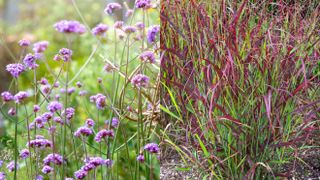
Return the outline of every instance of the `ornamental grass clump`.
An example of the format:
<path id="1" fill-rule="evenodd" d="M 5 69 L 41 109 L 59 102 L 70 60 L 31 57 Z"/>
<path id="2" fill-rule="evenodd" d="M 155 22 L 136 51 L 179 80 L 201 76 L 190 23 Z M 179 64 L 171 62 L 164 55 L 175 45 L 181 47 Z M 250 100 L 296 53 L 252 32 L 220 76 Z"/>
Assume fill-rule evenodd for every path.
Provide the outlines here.
<path id="1" fill-rule="evenodd" d="M 53 36 L 57 39 L 61 38 L 64 45 L 58 47 L 55 41 L 41 41 L 35 42 L 23 39 L 18 42 L 22 56 L 4 68 L 12 77 L 12 85 L 5 91 L 1 93 L 1 113 L 6 120 L 8 134 L 12 135 L 13 149 L 12 158 L 4 159 L 6 166 L 0 168 L 0 179 L 44 179 L 158 179 L 159 169 L 158 158 L 153 154 L 159 154 L 160 150 L 157 144 L 157 127 L 159 115 L 159 46 L 159 31 L 154 31 L 150 34 L 149 29 L 157 26 L 158 6 L 152 1 L 147 1 L 148 8 L 134 8 L 137 4 L 115 3 L 106 4 L 101 22 L 90 23 L 86 21 L 74 0 L 73 6 L 81 21 L 70 19 L 66 20 L 60 19 L 50 27 L 54 32 Z M 92 52 L 84 62 L 79 60 L 83 57 L 79 55 L 83 47 L 77 42 L 90 42 Z M 123 21 L 116 21 L 115 12 L 127 10 Z M 145 149 L 145 145 L 153 143 L 152 153 Z M 126 110 L 128 106 L 132 107 L 131 111 Z M 139 27 L 134 26 L 139 21 Z M 47 73 L 40 73 L 43 69 Z"/>
<path id="2" fill-rule="evenodd" d="M 193 0 L 189 1 L 165 0 L 161 2 L 161 48 L 163 52 L 161 60 L 161 79 L 162 85 L 161 108 L 165 114 L 162 126 L 167 128 L 163 132 L 164 140 L 181 155 L 181 160 L 186 166 L 182 169 L 193 168 L 198 170 L 203 179 L 274 179 L 282 176 L 291 177 L 295 171 L 295 164 L 304 163 L 299 155 L 317 146 L 319 127 L 320 84 L 319 67 L 319 3 L 315 1 L 229 1 L 221 0 L 215 1 Z M 283 168 L 285 163 L 293 163 L 293 168 L 287 169 Z"/>

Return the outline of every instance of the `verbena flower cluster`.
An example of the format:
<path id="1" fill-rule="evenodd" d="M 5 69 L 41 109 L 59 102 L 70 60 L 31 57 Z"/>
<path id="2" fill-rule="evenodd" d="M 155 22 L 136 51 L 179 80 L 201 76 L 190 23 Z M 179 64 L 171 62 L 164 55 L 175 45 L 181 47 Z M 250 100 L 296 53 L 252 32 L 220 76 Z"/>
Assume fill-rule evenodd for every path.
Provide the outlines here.
<path id="1" fill-rule="evenodd" d="M 145 165 L 147 169 L 151 166 L 141 163 L 154 163 L 155 159 L 151 156 L 160 152 L 158 145 L 154 143 L 146 143 L 152 140 L 141 130 L 153 132 L 149 128 L 154 128 L 154 123 L 149 123 L 151 118 L 146 115 L 150 101 L 158 102 L 158 100 L 146 97 L 155 97 L 154 82 L 157 76 L 153 68 L 158 65 L 157 48 L 159 25 L 144 26 L 152 21 L 131 23 L 135 19 L 136 14 L 146 16 L 147 10 L 153 7 L 151 0 L 137 0 L 132 8 L 125 3 L 108 3 L 104 10 L 106 16 L 115 21 L 110 24 L 101 22 L 96 23 L 91 30 L 77 20 L 61 20 L 55 23 L 52 28 L 58 36 L 66 37 L 68 46 L 55 48 L 53 41 L 49 48 L 49 42 L 45 40 L 34 42 L 24 39 L 17 42 L 22 53 L 22 57 L 18 62 L 6 65 L 6 70 L 18 84 L 27 77 L 33 87 L 23 90 L 20 86 L 1 92 L 2 105 L 8 107 L 7 118 L 18 127 L 15 136 L 19 141 L 15 142 L 14 148 L 16 156 L 13 160 L 6 162 L 6 171 L 0 173 L 0 179 L 9 179 L 19 168 L 26 168 L 29 174 L 26 178 L 39 180 L 56 178 L 69 180 L 74 179 L 95 179 L 97 175 L 106 176 L 113 170 L 113 166 L 119 166 L 123 162 L 113 158 L 121 155 L 125 146 L 131 154 L 125 157 L 128 162 L 132 159 L 137 162 L 137 166 Z M 76 38 L 89 38 L 85 36 L 79 36 L 85 33 L 101 44 L 106 43 L 119 51 L 112 52 L 96 51 L 102 54 L 94 56 L 107 59 L 100 70 L 102 74 L 93 81 L 83 78 L 84 71 L 75 69 L 81 46 L 77 49 L 73 45 Z M 127 19 L 119 20 L 115 18 L 117 12 L 124 13 Z M 37 71 L 43 68 L 50 68 L 42 78 Z M 123 63 L 132 57 L 137 57 L 129 61 L 138 61 L 139 66 L 131 67 L 134 62 Z M 83 67 L 92 65 L 89 63 L 78 62 Z M 48 49 L 56 55 L 47 57 Z M 121 55 L 120 52 L 131 51 L 125 56 Z M 50 69 L 51 64 L 58 67 Z M 0 160 L 0 169 L 4 161 Z M 114 37 L 109 36 L 113 30 Z M 78 161 L 84 158 L 84 163 Z M 132 151 L 137 154 L 131 156 Z M 76 169 L 74 164 L 79 165 Z M 95 73 L 99 73 L 98 69 Z"/>

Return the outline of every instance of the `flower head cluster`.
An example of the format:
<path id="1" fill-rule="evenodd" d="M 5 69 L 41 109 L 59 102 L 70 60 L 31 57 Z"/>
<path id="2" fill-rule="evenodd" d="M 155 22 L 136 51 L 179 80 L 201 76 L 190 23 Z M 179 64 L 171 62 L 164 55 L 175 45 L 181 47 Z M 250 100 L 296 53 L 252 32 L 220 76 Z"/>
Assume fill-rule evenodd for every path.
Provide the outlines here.
<path id="1" fill-rule="evenodd" d="M 107 5 L 104 11 L 105 13 L 110 15 L 114 13 L 114 11 L 121 9 L 122 9 L 122 6 L 118 3 L 111 3 L 107 4 Z"/>
<path id="2" fill-rule="evenodd" d="M 14 63 L 16 64 L 9 64 L 6 66 L 6 70 L 14 77 L 17 78 L 21 73 L 25 71 L 25 67 L 24 65 L 19 63 Z"/>
<path id="3" fill-rule="evenodd" d="M 19 46 L 24 47 L 26 47 L 30 45 L 30 41 L 26 40 L 27 39 L 23 39 L 18 42 Z"/>
<path id="4" fill-rule="evenodd" d="M 58 61 L 62 59 L 63 61 L 67 62 L 71 60 L 71 57 L 73 53 L 72 50 L 65 48 L 63 48 L 59 50 L 59 54 L 58 54 L 54 56 L 54 60 Z"/>
<path id="5" fill-rule="evenodd" d="M 113 128 L 117 128 L 119 124 L 119 122 L 118 118 L 114 117 L 113 117 L 111 121 L 111 126 Z M 109 121 L 110 122 L 108 119 L 107 121 L 106 119 L 105 124 L 109 125 Z"/>
<path id="6" fill-rule="evenodd" d="M 137 157 L 137 161 L 142 162 L 146 161 L 145 160 L 145 156 L 144 158 L 143 154 L 139 154 Z"/>
<path id="7" fill-rule="evenodd" d="M 96 135 L 94 139 L 96 142 L 101 142 L 102 139 L 106 137 L 114 137 L 114 133 L 113 130 L 108 130 L 102 129 L 104 130 L 100 130 Z"/>
<path id="8" fill-rule="evenodd" d="M 28 149 L 23 149 L 22 151 L 21 149 L 20 156 L 19 154 L 20 158 L 25 159 L 28 157 L 29 157 L 30 153 Z"/>
<path id="9" fill-rule="evenodd" d="M 14 160 L 13 162 L 12 160 L 11 162 L 7 164 L 7 168 L 9 172 L 13 172 L 15 169 L 19 169 L 19 164 L 15 164 Z"/>
<path id="10" fill-rule="evenodd" d="M 105 32 L 110 28 L 106 25 L 101 23 L 99 24 L 95 27 L 92 29 L 92 34 L 96 36 L 100 36 L 105 34 Z"/>
<path id="11" fill-rule="evenodd" d="M 48 110 L 53 113 L 62 109 L 63 107 L 63 105 L 57 101 L 53 101 L 49 103 L 47 107 Z"/>
<path id="12" fill-rule="evenodd" d="M 4 172 L 0 172 L 0 180 L 5 180 L 6 178 L 6 174 Z"/>
<path id="13" fill-rule="evenodd" d="M 63 118 L 65 115 L 67 120 L 71 120 L 75 113 L 75 109 L 71 107 L 67 108 L 62 112 L 62 114 Z"/>
<path id="14" fill-rule="evenodd" d="M 34 43 L 33 47 L 33 51 L 36 53 L 41 53 L 45 51 L 48 47 L 49 43 L 48 41 L 40 41 L 36 43 Z"/>
<path id="15" fill-rule="evenodd" d="M 123 27 L 124 23 L 123 21 L 116 21 L 113 26 L 115 29 L 121 29 Z"/>
<path id="16" fill-rule="evenodd" d="M 61 165 L 65 162 L 64 161 L 61 155 L 60 155 L 56 153 L 52 154 L 50 154 L 46 156 L 43 160 L 43 162 L 44 164 L 49 166 L 51 162 L 52 163 L 57 165 Z"/>
<path id="17" fill-rule="evenodd" d="M 146 144 L 144 147 L 144 151 L 145 150 L 151 153 L 158 153 L 160 150 L 157 144 L 155 143 L 148 143 L 150 144 Z"/>
<path id="18" fill-rule="evenodd" d="M 142 87 L 146 87 L 144 88 L 148 87 L 149 83 L 149 77 L 145 75 L 141 74 L 139 74 L 135 75 L 134 77 L 132 77 L 131 81 L 132 85 L 138 87 L 138 88 Z"/>
<path id="19" fill-rule="evenodd" d="M 150 44 L 155 42 L 156 40 L 157 34 L 158 34 L 160 30 L 160 26 L 158 25 L 153 25 L 155 26 L 151 26 L 148 28 L 147 35 L 147 39 Z"/>
<path id="20" fill-rule="evenodd" d="M 63 33 L 73 33 L 82 34 L 86 32 L 85 26 L 77 21 L 71 20 L 62 20 L 54 24 L 55 29 L 60 32 Z"/>
<path id="21" fill-rule="evenodd" d="M 52 112 L 46 112 L 42 114 L 41 117 L 45 123 L 46 122 L 49 121 L 51 118 L 52 120 L 53 114 Z"/>
<path id="22" fill-rule="evenodd" d="M 89 127 L 83 126 L 84 127 L 79 127 L 75 133 L 74 132 L 74 136 L 79 137 L 82 135 L 83 136 L 88 136 L 92 134 L 93 134 L 93 132 Z"/>
<path id="23" fill-rule="evenodd" d="M 42 171 L 44 174 L 48 174 L 53 171 L 53 168 L 47 165 L 46 165 L 42 168 Z"/>
<path id="24" fill-rule="evenodd" d="M 47 148 L 45 147 L 51 148 L 53 144 L 52 143 L 52 142 L 48 140 L 41 137 L 36 138 L 35 140 L 31 140 L 28 144 L 27 142 L 27 146 L 34 148 L 38 148 L 42 149 Z"/>
<path id="25" fill-rule="evenodd" d="M 23 60 L 24 63 L 26 67 L 28 67 L 30 69 L 34 69 L 38 67 L 40 65 L 36 64 L 36 60 L 37 60 L 35 56 L 34 55 L 29 53 L 30 54 L 27 54 Z"/>
<path id="26" fill-rule="evenodd" d="M 17 93 L 14 97 L 15 102 L 19 104 L 25 99 L 28 97 L 28 93 L 24 91 L 21 91 Z"/>
<path id="27" fill-rule="evenodd" d="M 145 8 L 146 9 L 151 7 L 151 0 L 136 0 L 135 7 L 138 8 Z"/>
<path id="28" fill-rule="evenodd" d="M 14 97 L 10 92 L 6 91 L 4 92 L 3 93 L 2 91 L 1 96 L 4 102 L 8 102 L 13 100 L 14 98 Z"/>
<path id="29" fill-rule="evenodd" d="M 74 174 L 77 179 L 83 179 L 87 176 L 88 172 L 92 170 L 97 168 L 99 166 L 106 165 L 104 166 L 111 167 L 112 165 L 112 160 L 108 159 L 106 159 L 106 160 L 100 157 L 93 157 L 86 159 L 85 164 L 85 165 L 82 166 L 80 170 L 76 171 Z"/>
<path id="30" fill-rule="evenodd" d="M 129 34 L 133 33 L 137 31 L 137 28 L 134 26 L 125 26 L 124 28 L 123 26 L 123 31 L 128 34 Z"/>
<path id="31" fill-rule="evenodd" d="M 141 60 L 141 61 L 145 62 L 154 63 L 155 61 L 155 57 L 153 52 L 149 51 L 144 51 L 146 52 L 141 53 L 139 57 Z"/>
<path id="32" fill-rule="evenodd" d="M 90 119 L 87 119 L 86 122 L 86 126 L 91 127 L 93 127 L 95 124 L 94 120 Z"/>
<path id="33" fill-rule="evenodd" d="M 106 105 L 106 96 L 103 96 L 105 95 L 98 93 L 100 94 L 95 95 L 90 97 L 90 101 L 93 102 L 97 103 L 96 104 L 96 107 L 99 109 L 104 109 L 104 108 Z"/>

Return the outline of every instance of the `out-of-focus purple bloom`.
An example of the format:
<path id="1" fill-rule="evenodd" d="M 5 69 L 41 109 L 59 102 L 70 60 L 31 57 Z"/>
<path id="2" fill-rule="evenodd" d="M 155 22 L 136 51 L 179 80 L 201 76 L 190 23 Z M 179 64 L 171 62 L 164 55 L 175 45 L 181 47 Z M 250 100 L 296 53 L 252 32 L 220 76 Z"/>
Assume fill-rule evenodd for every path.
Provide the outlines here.
<path id="1" fill-rule="evenodd" d="M 108 130 L 102 129 L 104 130 L 100 130 L 96 135 L 94 139 L 96 142 L 101 142 L 102 138 L 109 137 L 114 137 L 114 133 L 113 130 Z"/>
<path id="2" fill-rule="evenodd" d="M 48 47 L 49 43 L 48 41 L 40 41 L 36 43 L 34 43 L 33 47 L 33 51 L 36 53 L 41 53 L 45 51 Z"/>
<path id="3" fill-rule="evenodd" d="M 92 29 L 92 34 L 96 36 L 101 36 L 105 34 L 105 32 L 110 28 L 105 24 L 99 23 L 101 24 L 99 24 L 95 27 Z"/>
<path id="4" fill-rule="evenodd" d="M 58 88 L 60 84 L 59 82 L 55 82 L 53 85 L 53 87 Z"/>
<path id="5" fill-rule="evenodd" d="M 95 124 L 94 120 L 90 119 L 87 119 L 86 121 L 86 125 L 89 127 L 93 127 Z"/>
<path id="6" fill-rule="evenodd" d="M 146 144 L 144 147 L 144 151 L 145 150 L 151 153 L 158 153 L 160 150 L 158 146 L 158 144 L 154 143 L 148 143 L 150 144 Z"/>
<path id="7" fill-rule="evenodd" d="M 82 87 L 82 84 L 79 80 L 76 84 L 77 87 L 80 88 Z"/>
<path id="8" fill-rule="evenodd" d="M 96 103 L 96 107 L 99 109 L 103 109 L 106 105 L 106 96 L 103 96 L 105 95 L 98 93 L 100 94 L 94 95 L 96 96 L 91 96 L 90 99 L 91 102 L 95 102 Z"/>
<path id="9" fill-rule="evenodd" d="M 53 114 L 52 112 L 45 112 L 45 113 L 41 115 L 41 117 L 45 123 L 46 122 L 49 121 L 51 118 L 52 120 Z"/>
<path id="10" fill-rule="evenodd" d="M 132 15 L 134 11 L 132 9 L 128 9 L 126 12 L 125 17 L 130 17 Z"/>
<path id="11" fill-rule="evenodd" d="M 142 8 L 146 9 L 151 7 L 151 0 L 136 0 L 135 5 L 136 8 Z"/>
<path id="12" fill-rule="evenodd" d="M 0 180 L 5 180 L 6 178 L 6 174 L 4 172 L 0 172 Z"/>
<path id="13" fill-rule="evenodd" d="M 103 70 L 107 72 L 111 72 L 112 70 L 117 69 L 111 65 L 112 64 L 106 63 L 103 68 Z"/>
<path id="14" fill-rule="evenodd" d="M 131 80 L 132 85 L 138 87 L 138 88 L 142 87 L 146 87 L 144 88 L 148 87 L 149 83 L 149 77 L 145 75 L 141 74 L 138 74 L 134 76 Z"/>
<path id="15" fill-rule="evenodd" d="M 2 159 L 1 161 L 0 159 L 0 169 L 2 167 L 3 163 Z"/>
<path id="16" fill-rule="evenodd" d="M 14 98 L 14 97 L 10 92 L 6 91 L 4 92 L 2 92 L 1 95 L 3 101 L 6 102 L 12 101 Z"/>
<path id="17" fill-rule="evenodd" d="M 20 158 L 25 159 L 28 157 L 29 157 L 30 153 L 28 149 L 24 149 L 22 150 L 21 150 L 20 154 Z"/>
<path id="18" fill-rule="evenodd" d="M 56 131 L 56 126 L 52 125 L 52 126 L 48 128 L 48 130 L 50 134 L 54 134 Z"/>
<path id="19" fill-rule="evenodd" d="M 72 178 L 65 178 L 65 180 L 75 180 Z"/>
<path id="20" fill-rule="evenodd" d="M 99 84 L 102 83 L 102 78 L 100 77 L 98 77 L 97 80 Z"/>
<path id="21" fill-rule="evenodd" d="M 158 34 L 160 30 L 160 26 L 158 25 L 153 25 L 155 26 L 151 26 L 148 28 L 147 35 L 147 40 L 150 44 L 155 42 L 156 40 L 157 34 Z"/>
<path id="22" fill-rule="evenodd" d="M 41 89 L 44 94 L 50 94 L 51 90 L 51 87 L 48 83 L 47 85 L 43 86 Z"/>
<path id="23" fill-rule="evenodd" d="M 123 27 L 124 23 L 123 21 L 116 21 L 113 26 L 115 29 L 121 29 Z"/>
<path id="24" fill-rule="evenodd" d="M 111 3 L 107 4 L 107 5 L 104 11 L 107 15 L 108 13 L 109 15 L 114 13 L 114 11 L 121 9 L 122 9 L 122 6 L 118 3 Z"/>
<path id="25" fill-rule="evenodd" d="M 34 122 L 38 129 L 39 128 L 44 128 L 45 122 L 41 116 L 37 116 L 34 120 Z"/>
<path id="26" fill-rule="evenodd" d="M 114 117 L 112 118 L 111 127 L 113 128 L 117 128 L 119 124 L 119 122 L 118 118 Z M 106 124 L 108 125 L 109 124 L 109 120 L 106 120 L 105 123 Z"/>
<path id="27" fill-rule="evenodd" d="M 62 59 L 63 61 L 67 62 L 71 60 L 71 57 L 73 53 L 72 50 L 65 48 L 63 48 L 59 50 L 59 54 L 54 57 L 54 60 L 58 61 Z"/>
<path id="28" fill-rule="evenodd" d="M 25 39 L 23 39 L 18 42 L 19 46 L 24 47 L 26 47 L 30 45 L 30 41 Z"/>
<path id="29" fill-rule="evenodd" d="M 137 157 L 137 161 L 142 162 L 142 164 L 145 160 L 145 157 L 141 154 L 140 153 Z"/>
<path id="30" fill-rule="evenodd" d="M 48 110 L 53 113 L 62 109 L 63 107 L 63 105 L 57 101 L 53 101 L 49 103 L 47 107 L 47 111 Z"/>
<path id="31" fill-rule="evenodd" d="M 85 96 L 87 93 L 87 91 L 85 90 L 83 90 L 79 92 L 79 96 Z"/>
<path id="32" fill-rule="evenodd" d="M 15 169 L 19 169 L 19 164 L 16 164 L 16 166 L 14 161 L 11 161 L 11 162 L 7 164 L 7 168 L 9 172 L 13 172 Z"/>
<path id="33" fill-rule="evenodd" d="M 48 156 L 43 159 L 43 163 L 46 165 L 50 165 L 50 163 L 52 163 L 57 165 L 61 165 L 65 162 L 64 161 L 61 155 L 60 155 L 56 153 L 55 154 L 51 154 L 47 155 Z"/>
<path id="34" fill-rule="evenodd" d="M 139 57 L 143 62 L 147 62 L 154 63 L 155 61 L 155 57 L 153 52 L 151 51 L 146 51 L 142 53 L 141 53 Z"/>
<path id="35" fill-rule="evenodd" d="M 48 85 L 48 80 L 47 79 L 42 77 L 40 81 L 38 82 L 42 85 Z"/>
<path id="36" fill-rule="evenodd" d="M 49 147 L 47 148 L 51 148 L 53 144 L 52 143 L 52 142 L 46 139 L 42 138 L 39 138 L 39 137 L 35 139 L 30 141 L 30 142 L 27 143 L 27 146 L 33 148 L 38 148 L 43 149 Z"/>
<path id="37" fill-rule="evenodd" d="M 145 26 L 143 22 L 138 22 L 134 25 L 140 30 L 141 30 L 145 28 Z"/>
<path id="38" fill-rule="evenodd" d="M 88 172 L 84 170 L 81 169 L 77 171 L 74 173 L 74 176 L 78 179 L 83 179 L 87 176 Z"/>
<path id="39" fill-rule="evenodd" d="M 30 69 L 34 69 L 38 67 L 40 65 L 36 64 L 36 60 L 37 60 L 35 56 L 32 54 L 31 53 L 27 54 L 24 58 L 23 61 L 26 67 L 28 67 Z"/>
<path id="40" fill-rule="evenodd" d="M 67 91 L 68 95 L 70 95 L 75 92 L 76 89 L 73 87 L 67 89 L 69 90 Z"/>
<path id="41" fill-rule="evenodd" d="M 92 131 L 90 128 L 83 126 L 85 127 L 79 127 L 75 133 L 74 132 L 74 136 L 79 137 L 82 135 L 84 136 L 88 136 L 94 133 Z"/>
<path id="42" fill-rule="evenodd" d="M 8 114 L 12 116 L 16 115 L 16 109 L 12 107 L 8 110 Z"/>
<path id="43" fill-rule="evenodd" d="M 53 168 L 47 165 L 46 165 L 42 168 L 42 171 L 44 174 L 48 174 L 53 171 Z"/>
<path id="44" fill-rule="evenodd" d="M 129 34 L 133 33 L 137 31 L 137 28 L 134 26 L 125 26 L 124 28 L 123 26 L 123 31 L 128 34 Z"/>
<path id="45" fill-rule="evenodd" d="M 71 107 L 67 108 L 66 107 L 65 111 L 62 112 L 62 117 L 66 116 L 66 117 L 67 120 L 71 120 L 75 113 L 75 109 Z"/>
<path id="46" fill-rule="evenodd" d="M 60 97 L 60 95 L 58 94 L 56 94 L 54 99 L 57 101 L 59 101 Z"/>
<path id="47" fill-rule="evenodd" d="M 34 105 L 33 108 L 34 113 L 35 112 L 39 112 L 40 108 L 40 106 L 38 105 Z"/>
<path id="48" fill-rule="evenodd" d="M 21 91 L 17 93 L 14 97 L 15 102 L 18 104 L 19 104 L 28 97 L 28 93 L 24 91 Z"/>
<path id="49" fill-rule="evenodd" d="M 25 67 L 24 65 L 19 63 L 14 63 L 16 64 L 9 64 L 6 66 L 6 70 L 14 77 L 17 78 L 21 73 L 25 71 Z"/>
<path id="50" fill-rule="evenodd" d="M 44 179 L 42 175 L 37 175 L 35 179 L 38 180 L 43 180 Z"/>
<path id="51" fill-rule="evenodd" d="M 59 117 L 54 117 L 53 120 L 55 122 L 62 125 L 64 124 L 63 120 Z"/>
<path id="52" fill-rule="evenodd" d="M 71 20 L 62 20 L 54 24 L 55 29 L 59 32 L 64 33 L 73 33 L 82 34 L 86 32 L 85 26 L 77 21 Z"/>

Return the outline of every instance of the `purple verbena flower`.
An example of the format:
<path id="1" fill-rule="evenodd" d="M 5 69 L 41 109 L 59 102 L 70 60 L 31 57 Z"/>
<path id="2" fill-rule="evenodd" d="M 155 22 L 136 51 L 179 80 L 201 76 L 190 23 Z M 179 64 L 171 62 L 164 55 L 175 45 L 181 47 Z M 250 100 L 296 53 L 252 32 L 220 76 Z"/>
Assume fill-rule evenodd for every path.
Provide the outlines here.
<path id="1" fill-rule="evenodd" d="M 3 93 L 2 91 L 1 96 L 4 102 L 8 102 L 13 100 L 14 98 L 14 97 L 10 92 L 6 91 L 4 92 Z"/>
<path id="2" fill-rule="evenodd" d="M 41 85 L 48 85 L 48 80 L 45 78 L 43 76 L 39 82 Z"/>
<path id="3" fill-rule="evenodd" d="M 51 118 L 52 120 L 53 114 L 52 112 L 46 112 L 42 114 L 41 117 L 44 123 L 45 122 L 46 122 L 50 120 Z"/>
<path id="4" fill-rule="evenodd" d="M 19 155 L 21 159 L 27 159 L 25 158 L 29 157 L 30 153 L 28 149 L 23 149 L 22 151 L 21 149 L 20 155 Z"/>
<path id="5" fill-rule="evenodd" d="M 155 42 L 156 41 L 156 37 L 160 30 L 160 26 L 158 25 L 153 25 L 155 26 L 151 26 L 148 28 L 147 35 L 147 40 L 150 44 Z"/>
<path id="6" fill-rule="evenodd" d="M 24 91 L 21 91 L 17 93 L 14 97 L 15 102 L 18 104 L 19 104 L 28 97 L 28 93 Z"/>
<path id="7" fill-rule="evenodd" d="M 124 28 L 123 26 L 123 31 L 128 34 L 129 34 L 133 33 L 137 31 L 137 28 L 134 26 L 125 26 Z"/>
<path id="8" fill-rule="evenodd" d="M 151 153 L 158 153 L 160 150 L 158 146 L 158 144 L 154 143 L 148 143 L 150 144 L 146 144 L 144 147 L 144 151 L 145 150 Z"/>
<path id="9" fill-rule="evenodd" d="M 141 61 L 146 62 L 154 63 L 155 61 L 155 57 L 153 52 L 151 51 L 146 51 L 142 53 L 141 53 L 139 57 L 141 60 Z"/>
<path id="10" fill-rule="evenodd" d="M 48 140 L 43 138 L 44 139 L 40 138 L 35 138 L 37 139 L 32 140 L 26 144 L 28 145 L 26 146 L 33 148 L 38 148 L 43 149 L 49 147 L 47 148 L 51 148 L 53 144 L 52 143 L 52 142 Z"/>
<path id="11" fill-rule="evenodd" d="M 138 87 L 138 88 L 142 87 L 146 87 L 144 88 L 148 87 L 149 83 L 149 77 L 145 75 L 141 74 L 139 74 L 135 75 L 134 77 L 132 77 L 131 81 L 132 85 Z"/>
<path id="12" fill-rule="evenodd" d="M 136 0 L 135 5 L 136 8 L 146 8 L 144 9 L 149 8 L 151 7 L 151 0 Z"/>
<path id="13" fill-rule="evenodd" d="M 109 137 L 114 137 L 114 133 L 113 130 L 108 130 L 102 129 L 104 130 L 100 130 L 96 135 L 94 139 L 96 142 L 101 142 L 102 138 Z"/>
<path id="14" fill-rule="evenodd" d="M 41 175 L 37 175 L 35 179 L 36 180 L 43 180 L 45 178 Z"/>
<path id="15" fill-rule="evenodd" d="M 125 14 L 125 17 L 128 17 L 132 15 L 134 11 L 132 9 L 128 9 Z"/>
<path id="16" fill-rule="evenodd" d="M 25 67 L 24 65 L 19 63 L 14 63 L 16 64 L 9 64 L 6 66 L 6 70 L 14 77 L 17 78 L 21 73 L 25 71 Z"/>
<path id="17" fill-rule="evenodd" d="M 5 180 L 6 178 L 6 174 L 4 172 L 0 172 L 0 180 Z"/>
<path id="18" fill-rule="evenodd" d="M 49 103 L 47 107 L 47 111 L 48 110 L 53 113 L 62 109 L 63 107 L 63 105 L 57 101 L 53 101 Z"/>
<path id="19" fill-rule="evenodd" d="M 33 51 L 36 53 L 41 53 L 45 51 L 48 47 L 49 43 L 48 41 L 40 41 L 36 43 L 34 43 L 33 47 Z"/>
<path id="20" fill-rule="evenodd" d="M 47 85 L 43 86 L 41 89 L 44 94 L 50 94 L 51 90 L 51 87 L 48 83 Z"/>
<path id="21" fill-rule="evenodd" d="M 113 161 L 110 159 L 106 159 L 104 162 L 105 165 L 110 168 L 113 164 Z"/>
<path id="22" fill-rule="evenodd" d="M 79 137 L 82 135 L 84 136 L 88 136 L 94 133 L 93 132 L 90 128 L 83 126 L 85 127 L 79 127 L 75 133 L 74 132 L 74 136 Z"/>
<path id="23" fill-rule="evenodd" d="M 98 109 L 103 109 L 106 105 L 106 96 L 103 96 L 105 95 L 98 93 L 100 94 L 94 95 L 96 96 L 91 96 L 90 99 L 91 102 L 95 102 Z"/>
<path id="24" fill-rule="evenodd" d="M 24 58 L 23 61 L 26 67 L 28 67 L 30 69 L 34 69 L 38 67 L 40 65 L 36 64 L 36 60 L 37 60 L 35 56 L 32 54 L 31 53 L 27 54 Z"/>
<path id="25" fill-rule="evenodd" d="M 92 29 L 92 34 L 96 36 L 100 36 L 105 34 L 105 32 L 110 28 L 105 24 L 99 23 L 101 24 L 99 24 L 95 27 Z"/>
<path id="26" fill-rule="evenodd" d="M 58 165 L 63 165 L 61 164 L 65 162 L 64 161 L 61 155 L 60 155 L 56 153 L 54 154 L 50 154 L 46 156 L 43 160 L 43 163 L 46 165 L 50 165 L 50 163 L 52 163 Z"/>
<path id="27" fill-rule="evenodd" d="M 73 33 L 82 34 L 86 32 L 85 26 L 77 21 L 71 20 L 62 20 L 54 24 L 55 29 L 59 32 L 64 33 Z"/>
<path id="28" fill-rule="evenodd" d="M 113 26 L 115 29 L 121 29 L 123 27 L 124 23 L 123 21 L 116 21 Z"/>
<path id="29" fill-rule="evenodd" d="M 12 107 L 8 110 L 8 114 L 12 116 L 16 115 L 16 109 Z"/>
<path id="30" fill-rule="evenodd" d="M 40 106 L 38 105 L 34 105 L 33 108 L 34 113 L 35 112 L 39 112 L 40 108 Z"/>
<path id="31" fill-rule="evenodd" d="M 75 109 L 71 107 L 67 108 L 62 112 L 62 117 L 66 116 L 67 121 L 68 120 L 71 120 L 75 113 Z"/>
<path id="32" fill-rule="evenodd" d="M 14 160 L 13 162 L 12 160 L 11 162 L 7 164 L 7 168 L 9 172 L 13 172 L 15 169 L 19 169 L 19 164 L 15 164 Z"/>
<path id="33" fill-rule="evenodd" d="M 79 92 L 79 96 L 85 96 L 87 93 L 87 91 L 85 90 L 83 90 Z"/>
<path id="34" fill-rule="evenodd" d="M 30 41 L 25 39 L 23 39 L 18 42 L 19 46 L 24 47 L 26 47 L 30 45 Z"/>
<path id="35" fill-rule="evenodd" d="M 114 117 L 113 116 L 111 123 L 111 127 L 113 128 L 117 128 L 119 124 L 119 122 L 118 118 Z M 106 120 L 105 123 L 106 124 L 108 125 L 109 124 L 109 120 Z"/>
<path id="36" fill-rule="evenodd" d="M 86 121 L 86 125 L 89 127 L 93 127 L 95 124 L 94 120 L 90 119 L 87 119 Z"/>
<path id="37" fill-rule="evenodd" d="M 115 10 L 123 9 L 122 8 L 122 6 L 118 3 L 111 3 L 107 4 L 107 5 L 104 11 L 105 13 L 111 15 L 109 14 L 113 14 Z"/>
<path id="38" fill-rule="evenodd" d="M 141 154 L 140 153 L 137 157 L 137 161 L 138 161 L 142 163 L 145 161 L 145 157 Z"/>
<path id="39" fill-rule="evenodd" d="M 82 84 L 79 80 L 76 84 L 77 87 L 80 88 L 82 87 Z"/>
<path id="40" fill-rule="evenodd" d="M 44 174 L 48 174 L 53 171 L 53 168 L 47 165 L 46 165 L 42 168 L 42 171 Z"/>
<path id="41" fill-rule="evenodd" d="M 73 53 L 73 51 L 67 48 L 63 48 L 59 50 L 59 54 L 54 57 L 54 61 L 55 60 L 57 61 L 62 59 L 63 61 L 67 62 L 71 60 L 71 57 Z"/>
<path id="42" fill-rule="evenodd" d="M 53 120 L 55 122 L 62 125 L 64 124 L 63 120 L 59 117 L 54 117 Z"/>
<path id="43" fill-rule="evenodd" d="M 143 22 L 138 22 L 134 25 L 140 30 L 141 30 L 145 28 L 145 26 Z"/>
<path id="44" fill-rule="evenodd" d="M 74 176 L 78 179 L 83 179 L 87 176 L 88 172 L 80 169 L 81 170 L 76 171 L 74 174 Z"/>

